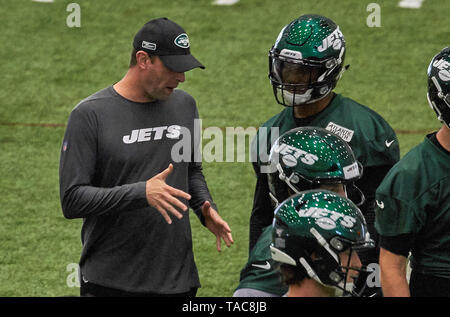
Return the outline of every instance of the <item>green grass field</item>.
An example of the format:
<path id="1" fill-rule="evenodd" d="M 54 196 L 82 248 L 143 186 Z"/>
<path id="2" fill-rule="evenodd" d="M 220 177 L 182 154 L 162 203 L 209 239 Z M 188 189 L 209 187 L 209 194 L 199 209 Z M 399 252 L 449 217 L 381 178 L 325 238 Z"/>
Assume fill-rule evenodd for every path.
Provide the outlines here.
<path id="1" fill-rule="evenodd" d="M 212 0 L 117 0 L 77 1 L 81 8 L 81 28 L 71 28 L 66 25 L 67 5 L 73 1 L 57 0 L 53 3 L 37 3 L 30 0 L 0 0 L 0 44 L 1 75 L 0 80 L 0 279 L 0 296 L 56 296 L 79 295 L 78 287 L 68 287 L 66 280 L 70 273 L 66 269 L 68 264 L 78 262 L 81 250 L 81 220 L 67 220 L 63 218 L 59 202 L 58 167 L 60 149 L 67 119 L 72 109 L 80 100 L 120 79 L 126 73 L 134 33 L 151 18 L 166 16 L 183 26 L 189 35 L 193 54 L 206 66 L 206 70 L 194 70 L 186 74 L 186 82 L 179 86 L 196 98 L 204 127 L 256 127 L 283 109 L 274 100 L 267 75 L 268 67 L 267 54 L 282 27 L 296 17 L 308 13 L 317 13 L 330 17 L 339 24 L 347 42 L 346 62 L 352 65 L 335 89 L 382 114 L 398 133 L 402 155 L 422 140 L 425 133 L 441 126 L 426 101 L 426 69 L 433 55 L 450 44 L 448 28 L 450 2 L 445 0 L 425 0 L 421 9 L 404 9 L 397 6 L 398 1 L 378 0 L 381 10 L 381 27 L 366 26 L 368 1 L 354 0 L 339 1 L 311 0 L 242 0 L 235 6 L 212 6 Z M 247 163 L 204 163 L 204 170 L 210 189 L 222 215 L 232 228 L 235 245 L 218 253 L 215 249 L 215 238 L 192 217 L 194 248 L 202 286 L 197 296 L 231 296 L 238 283 L 240 270 L 246 261 L 248 249 L 248 226 L 255 181 L 251 164 Z"/>

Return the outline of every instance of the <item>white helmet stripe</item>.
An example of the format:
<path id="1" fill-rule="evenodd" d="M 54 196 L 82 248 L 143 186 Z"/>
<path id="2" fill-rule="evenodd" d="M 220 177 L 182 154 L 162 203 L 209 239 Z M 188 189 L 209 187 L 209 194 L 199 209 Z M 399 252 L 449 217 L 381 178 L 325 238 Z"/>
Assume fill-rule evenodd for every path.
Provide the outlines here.
<path id="1" fill-rule="evenodd" d="M 321 245 L 325 248 L 328 252 L 335 260 L 339 265 L 340 263 L 340 261 L 338 255 L 333 251 L 331 249 L 328 243 L 323 237 L 316 229 L 312 227 L 310 230 L 311 233 L 316 239 L 319 243 Z"/>

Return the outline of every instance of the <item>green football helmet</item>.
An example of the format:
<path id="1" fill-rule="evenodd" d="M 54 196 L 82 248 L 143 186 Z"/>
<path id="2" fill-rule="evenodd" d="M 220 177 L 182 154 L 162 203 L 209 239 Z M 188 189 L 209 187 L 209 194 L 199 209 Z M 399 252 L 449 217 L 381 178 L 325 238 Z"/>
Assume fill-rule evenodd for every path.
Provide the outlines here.
<path id="1" fill-rule="evenodd" d="M 345 41 L 342 33 L 339 28 L 331 19 L 318 15 L 303 15 L 291 22 L 282 29 L 269 53 L 269 76 L 277 102 L 285 106 L 293 106 L 311 103 L 321 99 L 331 92 L 335 87 L 344 70 L 349 66 L 343 67 L 345 52 Z"/>
<path id="2" fill-rule="evenodd" d="M 429 65 L 427 73 L 428 77 L 428 89 L 427 98 L 430 106 L 436 113 L 439 120 L 450 128 L 450 47 L 446 47 L 441 52 L 434 56 Z"/>
<path id="3" fill-rule="evenodd" d="M 349 200 L 333 192 L 324 190 L 312 190 L 300 193 L 290 197 L 279 205 L 275 212 L 272 228 L 272 243 L 270 247 L 273 260 L 278 262 L 296 267 L 300 276 L 312 278 L 320 284 L 333 287 L 342 291 L 344 295 L 358 296 L 346 280 L 350 270 L 355 271 L 368 271 L 364 268 L 349 267 L 353 251 L 369 249 L 374 247 L 374 242 L 370 237 L 364 217 L 358 207 Z M 340 253 L 349 250 L 348 263 L 341 263 Z"/>
<path id="4" fill-rule="evenodd" d="M 286 199 L 292 194 L 307 190 L 318 188 L 322 184 L 343 184 L 350 189 L 354 195 L 353 199 L 358 205 L 364 203 L 364 195 L 353 183 L 362 176 L 363 169 L 361 164 L 357 161 L 351 148 L 344 140 L 337 135 L 319 127 L 299 127 L 287 131 L 274 142 L 270 152 L 269 160 L 272 172 L 268 174 L 269 194 L 275 207 L 282 201 Z"/>

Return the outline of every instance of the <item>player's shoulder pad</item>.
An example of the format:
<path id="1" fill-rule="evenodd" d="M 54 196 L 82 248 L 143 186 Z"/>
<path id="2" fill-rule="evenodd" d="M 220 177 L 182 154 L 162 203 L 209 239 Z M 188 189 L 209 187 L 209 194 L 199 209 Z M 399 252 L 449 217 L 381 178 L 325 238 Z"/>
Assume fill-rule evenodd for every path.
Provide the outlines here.
<path id="1" fill-rule="evenodd" d="M 372 133 L 372 136 L 382 133 L 387 134 L 395 134 L 392 128 L 385 118 L 375 111 L 367 106 L 361 104 L 350 98 L 341 95 L 341 103 L 340 107 L 343 107 L 345 112 L 345 117 L 346 117 L 353 121 L 353 123 L 361 127 L 367 132 Z"/>

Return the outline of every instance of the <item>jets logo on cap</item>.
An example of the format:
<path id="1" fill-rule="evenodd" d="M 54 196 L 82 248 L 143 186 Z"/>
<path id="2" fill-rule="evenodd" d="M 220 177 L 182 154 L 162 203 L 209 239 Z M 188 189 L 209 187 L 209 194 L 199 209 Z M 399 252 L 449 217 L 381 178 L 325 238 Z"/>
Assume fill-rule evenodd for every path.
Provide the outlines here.
<path id="1" fill-rule="evenodd" d="M 182 33 L 175 38 L 174 42 L 178 47 L 185 48 L 189 48 L 190 45 L 188 36 L 186 33 Z"/>

